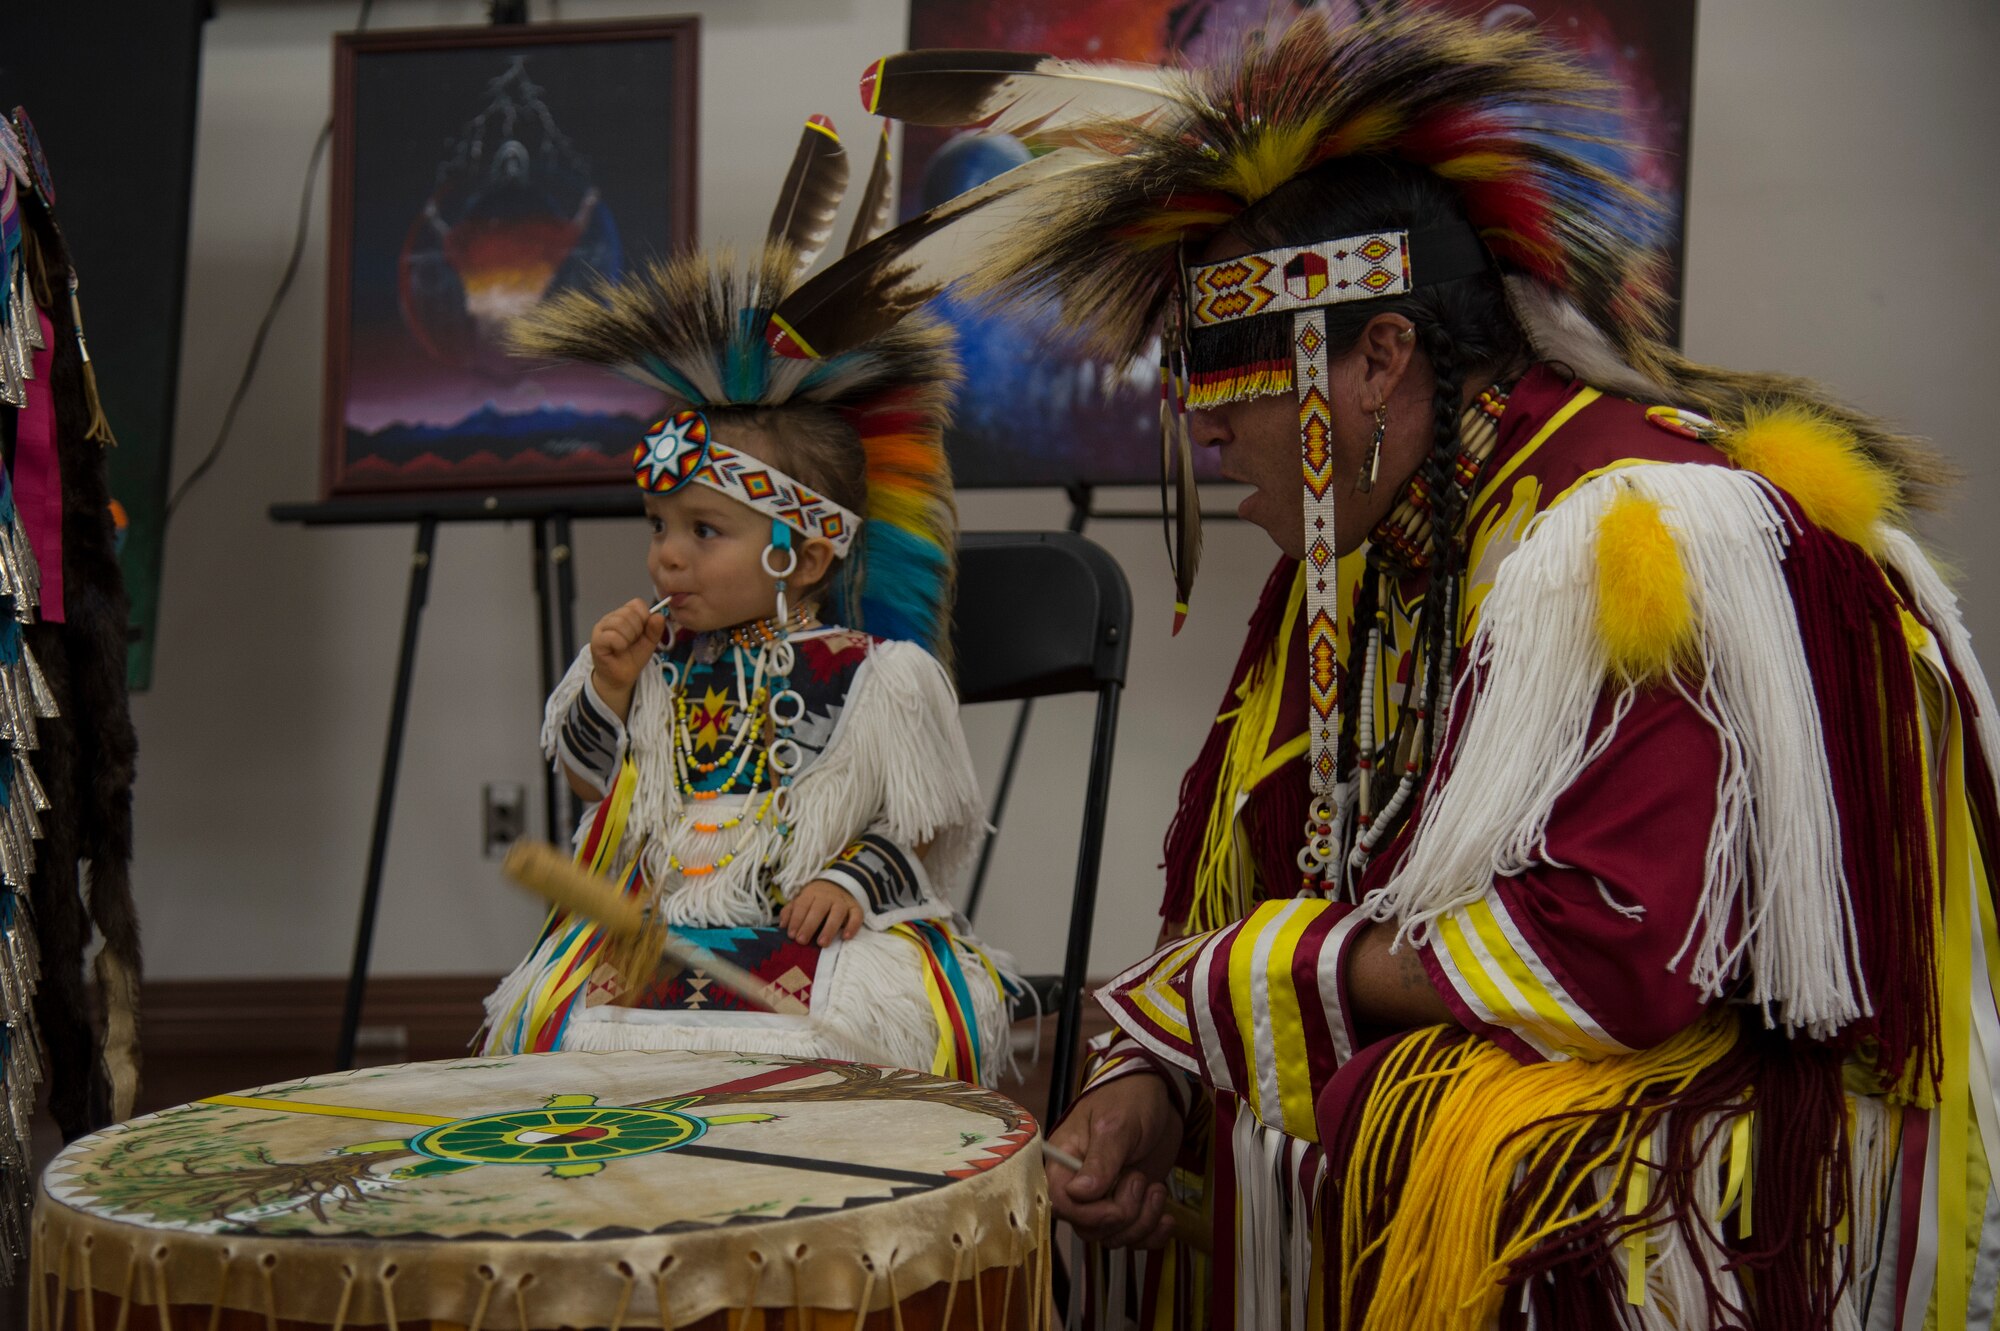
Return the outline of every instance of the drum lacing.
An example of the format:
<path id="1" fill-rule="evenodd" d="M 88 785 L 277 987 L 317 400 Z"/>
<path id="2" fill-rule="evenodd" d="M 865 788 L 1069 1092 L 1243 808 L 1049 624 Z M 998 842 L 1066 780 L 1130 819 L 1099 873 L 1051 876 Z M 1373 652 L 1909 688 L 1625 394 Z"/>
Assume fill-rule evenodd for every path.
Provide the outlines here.
<path id="1" fill-rule="evenodd" d="M 477 1274 L 484 1282 L 467 1331 L 480 1331 L 498 1278 L 497 1274 L 491 1266 L 483 1264 L 477 1268 Z M 611 1331 L 618 1331 L 615 1325 Z"/>
<path id="2" fill-rule="evenodd" d="M 631 1298 L 636 1286 L 637 1274 L 636 1270 L 628 1261 L 620 1260 L 616 1265 L 616 1270 L 624 1277 L 625 1283 L 616 1309 L 608 1327 L 608 1331 L 622 1331 L 623 1323 L 629 1309 Z M 471 1331 L 477 1331 L 475 1326 Z"/>
<path id="3" fill-rule="evenodd" d="M 1031 1318 L 1031 1325 L 1049 1326 L 1048 1313 L 1053 1304 L 1053 1227 L 1048 1212 L 1048 1200 L 1045 1194 L 1038 1194 L 1035 1200 L 1037 1219 L 1035 1228 L 1037 1252 L 1040 1258 L 1039 1266 L 1041 1274 L 1037 1304 Z M 1073 1299 L 1073 1306 L 1081 1306 L 1081 1297 Z"/>
<path id="4" fill-rule="evenodd" d="M 399 1331 L 398 1317 L 395 1310 L 392 1287 L 399 1270 L 397 1264 L 391 1263 L 383 1267 L 378 1276 L 378 1281 L 385 1320 L 390 1331 Z"/>
<path id="5" fill-rule="evenodd" d="M 53 1318 L 54 1331 L 64 1331 L 69 1302 L 68 1268 L 71 1244 L 67 1236 L 56 1258 L 56 1297 Z M 46 1331 L 51 1319 L 45 1302 L 33 1297 L 43 1285 L 42 1273 L 38 1270 L 33 1273 L 34 1284 L 30 1290 L 30 1326 L 38 1331 Z M 46 1228 L 37 1236 L 38 1252 L 46 1252 Z M 87 1285 L 84 1300 L 89 1301 Z"/>
<path id="6" fill-rule="evenodd" d="M 80 1288 L 82 1292 L 83 1315 L 82 1319 L 85 1331 L 96 1331 L 94 1291 L 91 1269 L 91 1261 L 94 1248 L 94 1236 L 86 1234 L 80 1242 Z"/>
<path id="7" fill-rule="evenodd" d="M 889 1304 L 892 1314 L 892 1324 L 895 1331 L 903 1331 L 903 1320 L 901 1316 L 901 1303 L 895 1283 L 895 1262 L 897 1250 L 892 1249 L 888 1259 L 886 1274 L 888 1288 Z"/>
<path id="8" fill-rule="evenodd" d="M 277 1320 L 275 1303 L 274 1272 L 278 1260 L 276 1254 L 267 1251 L 258 1259 L 258 1266 L 262 1281 L 264 1296 L 266 1319 L 266 1331 L 277 1331 Z"/>
<path id="9" fill-rule="evenodd" d="M 342 1331 L 348 1314 L 354 1285 L 358 1277 L 353 1266 L 344 1264 L 342 1268 L 343 1284 L 332 1322 L 332 1331 Z"/>
<path id="10" fill-rule="evenodd" d="M 808 1251 L 808 1245 L 800 1242 L 791 1255 L 793 1290 L 793 1308 L 797 1325 L 803 1330 L 807 1324 L 805 1313 L 805 1301 L 803 1289 L 802 1266 Z"/>
<path id="11" fill-rule="evenodd" d="M 849 1331 L 863 1331 L 871 1300 L 876 1274 L 876 1267 L 871 1257 L 864 1254 L 861 1259 L 866 1275 L 854 1320 Z"/>
<path id="12" fill-rule="evenodd" d="M 985 1327 L 983 1312 L 983 1272 L 975 1270 L 973 1283 L 975 1314 L 975 1331 L 984 1331 Z M 976 1246 L 981 1242 L 983 1235 L 975 1233 L 973 1242 Z"/>
<path id="13" fill-rule="evenodd" d="M 235 1250 L 225 1245 L 220 1251 L 216 1293 L 212 1303 L 208 1327 L 208 1331 L 218 1331 L 221 1315 L 227 1295 L 229 1278 Z"/>
<path id="14" fill-rule="evenodd" d="M 514 1292 L 520 1331 L 528 1331 L 531 1325 L 527 1307 L 526 1290 L 535 1280 L 534 1272 L 525 1272 L 517 1278 L 514 1287 Z"/>
<path id="15" fill-rule="evenodd" d="M 163 1244 L 156 1247 L 152 1254 L 155 1301 L 160 1331 L 172 1331 L 170 1305 L 166 1272 L 166 1264 L 170 1250 Z"/>
<path id="16" fill-rule="evenodd" d="M 140 1256 L 135 1246 L 130 1250 L 125 1283 L 119 1299 L 119 1312 L 114 1331 L 125 1331 L 140 1262 Z"/>
<path id="17" fill-rule="evenodd" d="M 670 1331 L 674 1324 L 670 1318 L 668 1288 L 668 1272 L 676 1261 L 676 1257 L 670 1254 L 662 1259 L 653 1278 L 658 1312 L 662 1331 Z"/>
<path id="18" fill-rule="evenodd" d="M 1013 1232 L 1013 1241 L 1010 1246 L 1009 1263 L 1003 1285 L 1003 1296 L 998 1326 L 1007 1327 L 1014 1271 L 1022 1268 L 1025 1260 L 1022 1251 L 1022 1239 L 1026 1234 L 1017 1214 L 1010 1210 L 1007 1217 L 1008 1228 Z M 1024 1272 L 1024 1297 L 1032 1297 L 1032 1291 L 1026 1288 L 1026 1277 Z"/>
<path id="19" fill-rule="evenodd" d="M 760 1251 L 752 1250 L 745 1255 L 750 1269 L 749 1287 L 746 1293 L 741 1314 L 736 1324 L 736 1331 L 746 1331 L 751 1315 L 757 1311 L 756 1300 L 765 1259 Z"/>
<path id="20" fill-rule="evenodd" d="M 954 1259 L 942 1318 L 940 1323 L 942 1327 L 949 1328 L 959 1282 L 961 1269 L 966 1250 L 965 1239 L 955 1231 L 950 1238 L 954 1247 Z"/>

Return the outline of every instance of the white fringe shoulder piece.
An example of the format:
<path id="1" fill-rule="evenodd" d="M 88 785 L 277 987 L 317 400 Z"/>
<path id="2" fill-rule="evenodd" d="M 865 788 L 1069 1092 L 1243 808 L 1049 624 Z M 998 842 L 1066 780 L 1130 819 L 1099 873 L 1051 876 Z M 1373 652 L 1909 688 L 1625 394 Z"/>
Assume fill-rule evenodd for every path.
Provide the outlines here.
<path id="1" fill-rule="evenodd" d="M 1545 838 L 1553 806 L 1606 748 L 1633 701 L 1635 687 L 1615 683 L 1599 629 L 1596 533 L 1608 506 L 1628 487 L 1656 503 L 1680 555 L 1696 623 L 1696 660 L 1676 687 L 1720 737 L 1722 758 L 1701 892 L 1688 934 L 1672 963 L 1712 998 L 1743 988 L 1771 1022 L 1824 1037 L 1868 1011 L 1820 720 L 1783 564 L 1793 534 L 1790 520 L 1769 483 L 1752 472 L 1702 464 L 1648 464 L 1592 478 L 1538 516 L 1518 548 L 1500 565 L 1468 652 L 1446 726 L 1463 721 L 1393 877 L 1363 901 L 1372 917 L 1398 923 L 1398 941 L 1423 942 L 1436 919 L 1483 897 L 1491 881 L 1551 860 Z M 1591 718 L 1607 687 L 1616 688 L 1609 725 L 1593 740 Z"/>
<path id="2" fill-rule="evenodd" d="M 792 834 L 781 839 L 773 825 L 756 827 L 753 842 L 722 870 L 685 880 L 668 866 L 669 854 L 713 859 L 713 847 L 690 845 L 689 817 L 674 779 L 669 725 L 675 692 L 657 668 L 641 674 L 627 721 L 628 744 L 638 772 L 633 805 L 614 871 L 625 871 L 642 841 L 649 882 L 673 885 L 661 903 L 670 924 L 751 927 L 771 923 L 775 913 L 757 876 L 762 862 L 775 855 L 771 881 L 787 899 L 872 826 L 919 855 L 934 890 L 947 902 L 972 864 L 986 829 L 974 770 L 958 718 L 957 695 L 942 665 L 921 647 L 905 641 L 871 641 L 827 735 L 806 744 L 808 760 L 793 786 Z M 589 676 L 591 665 L 586 647 L 548 700 L 541 738 L 544 753 L 555 762 L 555 737 L 569 706 Z M 588 827 L 593 810 L 587 810 L 577 836 Z"/>

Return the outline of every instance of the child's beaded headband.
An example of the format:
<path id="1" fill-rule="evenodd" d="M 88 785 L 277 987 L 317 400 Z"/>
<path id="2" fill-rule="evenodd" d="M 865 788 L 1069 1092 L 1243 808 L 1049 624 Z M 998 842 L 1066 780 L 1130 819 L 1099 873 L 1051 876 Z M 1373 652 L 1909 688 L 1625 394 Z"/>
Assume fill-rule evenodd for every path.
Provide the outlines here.
<path id="1" fill-rule="evenodd" d="M 858 515 L 768 464 L 713 440 L 704 414 L 695 410 L 683 410 L 656 422 L 633 452 L 634 474 L 640 487 L 650 493 L 668 494 L 697 482 L 764 514 L 807 537 L 828 539 L 836 555 L 845 558 L 863 521 Z"/>

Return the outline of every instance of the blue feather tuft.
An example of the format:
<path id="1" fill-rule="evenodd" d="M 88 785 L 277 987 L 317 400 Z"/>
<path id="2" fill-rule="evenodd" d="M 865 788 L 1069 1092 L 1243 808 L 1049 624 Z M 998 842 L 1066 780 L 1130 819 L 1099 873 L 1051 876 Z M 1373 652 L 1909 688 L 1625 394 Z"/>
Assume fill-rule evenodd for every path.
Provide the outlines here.
<path id="1" fill-rule="evenodd" d="M 833 589 L 833 604 L 850 603 L 852 567 L 860 576 L 857 628 L 879 637 L 913 641 L 938 657 L 949 629 L 943 612 L 950 561 L 947 550 L 906 530 L 883 522 L 865 523 L 857 540 L 856 555 L 842 571 Z"/>

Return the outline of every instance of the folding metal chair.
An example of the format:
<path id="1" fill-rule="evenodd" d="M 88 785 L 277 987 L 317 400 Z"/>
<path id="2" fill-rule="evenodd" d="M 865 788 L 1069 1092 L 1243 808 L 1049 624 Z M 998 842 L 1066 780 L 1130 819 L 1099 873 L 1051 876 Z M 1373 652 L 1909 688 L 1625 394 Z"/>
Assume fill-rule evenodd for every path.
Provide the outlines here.
<path id="1" fill-rule="evenodd" d="M 961 537 L 957 606 L 968 613 L 955 618 L 953 635 L 960 700 L 967 704 L 1019 700 L 1073 693 L 1095 693 L 1097 701 L 1063 973 L 1055 993 L 1059 1013 L 1046 1123 L 1054 1124 L 1068 1103 L 1077 1069 L 1081 1006 L 1089 955 L 1120 698 L 1126 674 L 1132 615 L 1130 589 L 1120 567 L 1101 547 L 1080 536 L 1063 532 L 966 533 Z"/>

